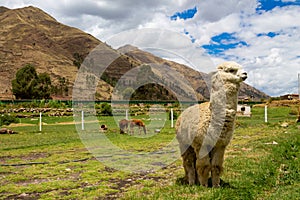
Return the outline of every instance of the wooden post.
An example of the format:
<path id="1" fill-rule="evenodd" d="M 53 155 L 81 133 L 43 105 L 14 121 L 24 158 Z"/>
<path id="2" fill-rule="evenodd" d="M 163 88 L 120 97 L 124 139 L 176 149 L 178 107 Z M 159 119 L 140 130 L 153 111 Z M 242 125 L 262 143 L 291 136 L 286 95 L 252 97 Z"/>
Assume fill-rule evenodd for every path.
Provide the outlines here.
<path id="1" fill-rule="evenodd" d="M 300 105 L 298 108 L 298 118 L 296 122 L 299 123 L 300 121 Z"/>
<path id="2" fill-rule="evenodd" d="M 81 115 L 82 119 L 82 130 L 84 130 L 84 113 L 83 109 L 81 113 L 82 117 Z"/>
<path id="3" fill-rule="evenodd" d="M 42 129 L 42 113 L 40 111 L 39 120 L 39 130 L 41 133 Z"/>
<path id="4" fill-rule="evenodd" d="M 128 109 L 126 109 L 125 113 L 126 111 L 125 115 L 125 119 L 128 120 Z"/>
<path id="5" fill-rule="evenodd" d="M 174 122 L 173 124 L 174 115 L 173 117 L 174 111 L 173 113 L 173 108 L 171 108 L 171 114 L 170 112 L 171 118 L 171 128 L 174 128 Z"/>
<path id="6" fill-rule="evenodd" d="M 268 107 L 269 106 L 265 105 L 265 123 L 269 122 L 268 121 L 268 114 L 267 113 Z"/>

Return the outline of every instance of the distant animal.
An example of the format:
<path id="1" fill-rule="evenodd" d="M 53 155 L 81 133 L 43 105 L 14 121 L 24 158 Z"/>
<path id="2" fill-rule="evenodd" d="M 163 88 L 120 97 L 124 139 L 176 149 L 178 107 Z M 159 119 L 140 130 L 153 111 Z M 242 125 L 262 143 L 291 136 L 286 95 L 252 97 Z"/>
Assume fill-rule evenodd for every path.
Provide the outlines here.
<path id="1" fill-rule="evenodd" d="M 108 129 L 107 125 L 103 124 L 100 126 L 100 131 L 102 131 L 103 132 L 108 130 Z"/>
<path id="2" fill-rule="evenodd" d="M 15 134 L 17 133 L 12 130 L 5 128 L 1 128 L 0 130 L 0 134 Z"/>
<path id="3" fill-rule="evenodd" d="M 243 71 L 242 67 L 238 64 L 234 62 L 225 62 L 217 67 L 217 72 L 212 74 L 211 83 L 211 91 L 210 102 L 195 105 L 186 109 L 180 116 L 177 121 L 175 126 L 176 130 L 177 138 L 183 161 L 183 165 L 185 172 L 185 181 L 191 185 L 199 183 L 204 187 L 208 187 L 208 182 L 210 175 L 212 180 L 212 187 L 220 187 L 220 178 L 223 168 L 224 155 L 226 146 L 228 145 L 232 137 L 234 130 L 235 119 L 237 110 L 237 99 L 240 85 L 247 77 L 247 73 Z"/>
<path id="4" fill-rule="evenodd" d="M 124 133 L 128 132 L 128 126 L 129 128 L 130 121 L 126 119 L 123 119 L 119 121 L 120 134 L 126 134 Z"/>
<path id="5" fill-rule="evenodd" d="M 137 119 L 133 119 L 131 120 L 130 121 L 130 129 L 132 136 L 134 133 L 134 127 L 136 127 L 136 125 L 139 129 L 139 134 L 141 134 L 141 126 L 143 129 L 144 134 L 146 134 L 146 130 L 145 123 L 141 120 Z"/>

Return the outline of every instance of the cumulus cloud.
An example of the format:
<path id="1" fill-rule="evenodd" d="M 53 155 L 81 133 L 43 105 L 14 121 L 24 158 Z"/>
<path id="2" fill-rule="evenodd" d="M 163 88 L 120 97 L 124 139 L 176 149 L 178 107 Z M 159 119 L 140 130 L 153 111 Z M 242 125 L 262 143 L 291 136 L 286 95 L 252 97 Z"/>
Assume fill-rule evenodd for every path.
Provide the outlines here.
<path id="1" fill-rule="evenodd" d="M 228 59 L 236 61 L 245 66 L 249 74 L 248 83 L 273 96 L 297 92 L 297 73 L 299 73 L 300 55 L 299 56 L 300 36 L 299 6 L 295 0 L 269 0 L 273 3 L 278 3 L 279 6 L 274 5 L 264 10 L 266 6 L 262 0 L 202 0 L 174 0 L 170 1 L 152 0 L 133 0 L 129 1 L 121 0 L 88 0 L 84 1 L 74 0 L 63 0 L 59 1 L 45 0 L 1 0 L 2 5 L 13 8 L 31 5 L 39 7 L 53 16 L 59 21 L 68 25 L 80 28 L 104 41 L 123 31 L 148 28 L 169 30 L 184 35 L 184 37 L 167 37 L 159 43 L 162 49 L 180 49 L 188 42 L 192 41 L 194 46 L 200 49 L 205 46 L 214 45 L 219 48 L 220 52 L 209 54 L 210 59 L 216 64 Z M 185 19 L 178 17 L 172 20 L 172 16 L 177 13 L 181 13 L 194 8 L 198 9 L 192 18 Z M 142 45 L 149 46 L 156 42 L 154 37 L 143 34 Z M 214 41 L 213 38 L 223 34 L 233 36 L 226 39 Z M 181 50 L 180 54 L 189 57 L 191 52 Z M 142 37 L 132 38 L 137 43 L 136 39 Z"/>
<path id="2" fill-rule="evenodd" d="M 200 15 L 199 13 L 197 20 L 212 22 L 218 21 L 234 13 L 238 13 L 242 12 L 247 13 L 252 13 L 254 12 L 256 7 L 257 7 L 257 1 L 255 0 L 242 0 L 244 1 L 236 0 L 226 0 L 228 1 L 220 0 L 214 0 L 212 1 L 202 1 L 198 4 L 199 10 Z"/>
<path id="3" fill-rule="evenodd" d="M 237 33 L 241 39 L 247 42 L 248 46 L 244 46 L 239 48 L 230 49 L 224 53 L 224 57 L 230 57 L 235 59 L 244 65 L 250 73 L 248 81 L 250 84 L 274 96 L 290 93 L 297 93 L 297 74 L 299 70 L 300 59 L 298 50 L 300 45 L 300 24 L 295 20 L 299 14 L 299 7 L 283 7 L 281 8 L 276 8 L 271 11 L 258 14 L 254 14 L 247 19 L 248 26 L 236 29 Z"/>

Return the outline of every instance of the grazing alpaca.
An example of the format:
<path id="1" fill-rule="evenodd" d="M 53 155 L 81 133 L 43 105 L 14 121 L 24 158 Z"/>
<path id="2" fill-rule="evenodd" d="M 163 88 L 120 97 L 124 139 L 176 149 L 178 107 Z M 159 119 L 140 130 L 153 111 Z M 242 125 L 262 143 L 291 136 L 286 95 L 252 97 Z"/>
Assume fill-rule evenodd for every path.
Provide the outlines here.
<path id="1" fill-rule="evenodd" d="M 247 78 L 247 74 L 242 70 L 241 66 L 234 62 L 226 62 L 218 66 L 218 71 L 213 74 L 211 81 L 212 86 L 211 93 L 210 102 L 192 106 L 185 110 L 178 119 L 175 126 L 176 130 L 177 138 L 182 156 L 185 173 L 185 180 L 191 185 L 199 183 L 203 186 L 208 187 L 208 181 L 210 174 L 212 181 L 212 187 L 220 187 L 220 176 L 223 169 L 223 165 L 225 149 L 232 137 L 233 133 L 238 100 L 237 100 L 240 83 Z"/>
<path id="2" fill-rule="evenodd" d="M 130 122 L 129 120 L 123 119 L 119 121 L 120 134 L 124 134 L 125 132 L 125 128 L 127 133 L 128 129 L 128 126 Z"/>
<path id="3" fill-rule="evenodd" d="M 145 135 L 146 133 L 146 129 L 145 125 L 143 121 L 138 119 L 133 119 L 131 120 L 130 121 L 130 128 L 132 136 L 134 133 L 134 128 L 136 125 L 139 129 L 139 134 L 141 134 L 141 126 L 143 129 Z"/>

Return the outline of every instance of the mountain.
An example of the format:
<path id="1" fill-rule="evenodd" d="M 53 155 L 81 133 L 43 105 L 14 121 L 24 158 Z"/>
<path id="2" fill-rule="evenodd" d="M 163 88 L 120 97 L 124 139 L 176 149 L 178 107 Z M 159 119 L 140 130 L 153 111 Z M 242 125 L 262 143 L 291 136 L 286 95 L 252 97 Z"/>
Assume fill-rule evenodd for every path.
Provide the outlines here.
<path id="1" fill-rule="evenodd" d="M 0 40 L 0 71 L 1 75 L 0 86 L 0 95 L 2 99 L 12 99 L 11 84 L 11 80 L 15 78 L 16 71 L 27 64 L 31 64 L 35 66 L 38 73 L 47 72 L 50 76 L 53 83 L 59 85 L 62 79 L 67 80 L 65 84 L 70 88 L 75 79 L 78 69 L 74 64 L 75 57 L 85 57 L 92 49 L 98 45 L 104 45 L 100 41 L 78 29 L 66 26 L 58 22 L 52 17 L 36 7 L 28 7 L 12 10 L 2 7 L 0 10 L 0 23 L 1 27 Z"/>
<path id="2" fill-rule="evenodd" d="M 209 79 L 209 75 L 205 73 L 196 71 L 189 67 L 178 63 L 160 58 L 148 52 L 143 51 L 137 48 L 130 45 L 126 45 L 118 49 L 120 52 L 140 62 L 148 64 L 153 63 L 157 64 L 170 66 L 181 74 L 187 79 L 193 90 L 197 92 L 197 98 L 200 100 L 207 100 L 210 98 L 210 94 L 209 90 L 207 86 L 207 82 Z M 258 100 L 271 98 L 268 95 L 249 85 L 243 82 L 241 85 L 239 96 L 240 99 L 252 98 L 254 100 Z"/>
<path id="3" fill-rule="evenodd" d="M 106 50 L 101 55 L 101 60 L 97 63 L 106 63 L 112 55 L 116 58 L 110 63 L 98 82 L 96 90 L 96 99 L 102 100 L 106 100 L 110 99 L 114 88 L 123 77 L 134 69 L 145 70 L 152 81 L 159 84 L 148 84 L 139 88 L 132 94 L 132 99 L 170 100 L 176 98 L 173 92 L 179 92 L 182 97 L 190 95 L 188 89 L 182 82 L 178 82 L 182 88 L 178 88 L 174 83 L 170 89 L 162 87 L 163 80 L 157 70 L 147 67 L 150 63 L 160 65 L 165 65 L 182 74 L 197 93 L 197 98 L 201 100 L 209 98 L 209 92 L 203 78 L 207 77 L 207 74 L 195 71 L 188 67 L 171 61 L 165 60 L 147 52 L 139 50 L 138 48 L 127 45 L 124 47 L 116 50 L 92 36 L 78 29 L 61 24 L 48 14 L 38 8 L 32 6 L 18 9 L 9 9 L 4 7 L 0 7 L 0 25 L 2 30 L 0 33 L 0 99 L 13 99 L 11 82 L 15 77 L 16 72 L 21 68 L 27 64 L 31 64 L 35 66 L 38 73 L 47 72 L 50 76 L 54 86 L 68 88 L 65 92 L 57 93 L 52 97 L 56 99 L 71 99 L 73 86 L 79 70 L 79 67 L 89 53 L 96 48 L 101 51 Z M 241 96 L 253 96 L 258 99 L 263 98 L 267 98 L 268 96 L 246 84 L 241 88 Z M 167 72 L 167 79 L 173 79 L 175 75 Z M 131 82 L 137 81 L 135 75 L 131 75 Z M 79 81 L 84 85 L 86 76 Z M 121 94 L 125 88 L 117 88 Z M 83 66 L 87 63 L 83 62 Z"/>

